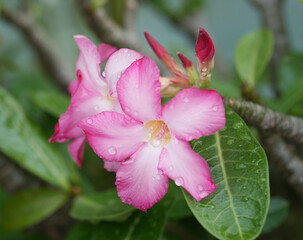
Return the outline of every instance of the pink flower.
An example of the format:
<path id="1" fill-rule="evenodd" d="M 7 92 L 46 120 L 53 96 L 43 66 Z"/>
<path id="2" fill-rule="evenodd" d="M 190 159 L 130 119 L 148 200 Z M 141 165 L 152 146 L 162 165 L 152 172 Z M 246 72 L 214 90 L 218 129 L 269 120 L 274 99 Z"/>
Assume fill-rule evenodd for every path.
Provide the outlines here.
<path id="1" fill-rule="evenodd" d="M 78 58 L 76 66 L 77 80 L 73 81 L 69 86 L 69 90 L 71 94 L 71 103 L 66 112 L 60 116 L 59 120 L 55 127 L 55 132 L 48 142 L 58 141 L 56 142 L 65 142 L 74 139 L 69 145 L 69 150 L 76 163 L 81 167 L 83 155 L 85 139 L 85 133 L 76 125 L 83 119 L 104 111 L 113 111 L 122 112 L 119 102 L 117 101 L 116 84 L 123 71 L 135 60 L 142 58 L 142 55 L 130 49 L 121 49 L 117 51 L 117 49 L 107 44 L 100 44 L 98 48 L 88 39 L 84 36 L 77 35 L 74 38 L 80 50 L 80 54 Z M 104 77 L 100 76 L 100 65 L 107 60 L 107 62 L 103 73 Z M 105 164 L 111 169 L 110 164 Z"/>
<path id="2" fill-rule="evenodd" d="M 188 141 L 212 134 L 222 128 L 225 124 L 225 112 L 221 96 L 214 90 L 202 90 L 190 88 L 181 91 L 161 109 L 161 98 L 160 93 L 159 70 L 155 63 L 149 58 L 144 57 L 132 64 L 123 74 L 117 84 L 117 93 L 124 115 L 120 113 L 107 111 L 93 116 L 81 121 L 78 126 L 82 128 L 85 133 L 89 143 L 98 156 L 108 161 L 123 162 L 116 172 L 116 182 L 118 193 L 122 201 L 144 211 L 152 206 L 164 196 L 168 188 L 168 178 L 174 180 L 177 185 L 183 187 L 198 201 L 205 197 L 214 191 L 216 187 L 211 179 L 210 170 L 205 160 L 192 150 Z"/>

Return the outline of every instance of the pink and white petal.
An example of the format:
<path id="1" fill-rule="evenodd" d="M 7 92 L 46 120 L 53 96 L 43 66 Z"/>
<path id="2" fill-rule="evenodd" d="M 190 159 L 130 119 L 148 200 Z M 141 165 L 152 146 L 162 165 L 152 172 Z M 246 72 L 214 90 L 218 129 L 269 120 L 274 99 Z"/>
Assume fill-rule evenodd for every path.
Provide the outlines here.
<path id="1" fill-rule="evenodd" d="M 113 161 L 112 162 L 106 161 L 104 161 L 104 167 L 107 171 L 112 172 L 117 172 L 117 171 L 119 168 L 121 164 L 121 162 L 117 162 Z"/>
<path id="2" fill-rule="evenodd" d="M 109 87 L 111 95 L 116 93 L 116 85 L 121 75 L 125 70 L 128 67 L 135 61 L 142 58 L 144 56 L 143 55 L 135 51 L 130 49 L 122 48 L 117 51 L 110 56 L 106 64 L 104 71 L 105 77 Z"/>
<path id="3" fill-rule="evenodd" d="M 189 88 L 190 89 L 185 89 L 180 92 L 170 101 L 163 106 L 162 111 L 162 119 L 167 125 L 171 132 L 175 134 L 179 138 L 189 141 L 200 138 L 202 136 L 210 135 L 219 130 L 225 125 L 225 111 L 222 98 L 217 91 L 212 90 Z"/>
<path id="4" fill-rule="evenodd" d="M 74 160 L 77 164 L 80 169 L 82 165 L 82 163 L 84 150 L 85 142 L 85 136 L 77 138 L 69 144 L 68 148 L 70 153 Z"/>
<path id="5" fill-rule="evenodd" d="M 157 119 L 161 112 L 161 98 L 160 91 L 161 85 L 159 81 L 159 70 L 155 62 L 145 56 L 132 64 L 122 75 L 120 79 L 117 84 L 117 88 L 118 98 L 124 113 L 139 121 L 145 122 L 150 120 Z"/>
<path id="6" fill-rule="evenodd" d="M 76 66 L 78 78 L 85 87 L 89 90 L 93 92 L 101 92 L 106 91 L 107 87 L 105 80 L 101 77 L 100 72 L 100 56 L 98 51 L 96 47 L 87 37 L 80 35 L 76 35 L 74 38 L 80 50 L 80 54 L 77 61 Z"/>
<path id="7" fill-rule="evenodd" d="M 55 130 L 57 130 L 51 140 L 52 141 L 64 142 L 73 138 L 77 138 L 84 135 L 83 130 L 76 125 L 83 119 L 104 111 L 112 110 L 114 106 L 114 102 L 110 101 L 98 94 L 93 94 L 85 96 L 78 99 L 76 93 L 72 98 L 72 102 L 67 111 L 59 117 L 58 125 Z M 77 93 L 81 90 L 78 87 Z"/>
<path id="8" fill-rule="evenodd" d="M 68 86 L 68 90 L 71 95 L 73 95 L 76 91 L 79 85 L 79 81 L 77 80 L 73 80 L 75 81 L 70 82 Z"/>
<path id="9" fill-rule="evenodd" d="M 158 163 L 162 148 L 155 148 L 150 145 L 145 143 L 132 155 L 130 159 L 122 163 L 116 174 L 116 183 L 118 194 L 122 201 L 123 202 L 134 206 L 134 207 L 144 211 L 151 207 L 163 197 L 167 191 L 168 187 L 168 178 L 165 176 L 160 174 L 157 168 Z"/>
<path id="10" fill-rule="evenodd" d="M 206 161 L 199 155 L 193 151 L 188 142 L 183 141 L 176 138 L 173 138 L 169 144 L 166 149 L 164 148 L 161 154 L 158 169 L 163 171 L 163 174 L 175 181 L 176 185 L 181 186 L 185 189 L 198 201 L 212 193 L 216 189 L 216 185 L 212 181 L 209 167 Z"/>
<path id="11" fill-rule="evenodd" d="M 108 44 L 101 43 L 100 45 L 99 43 L 98 51 L 100 55 L 100 64 L 101 64 L 107 60 L 116 50 L 117 52 L 117 48 L 115 48 L 115 47 Z"/>
<path id="12" fill-rule="evenodd" d="M 78 125 L 85 133 L 88 141 L 90 145 L 98 156 L 107 161 L 123 161 L 129 157 L 142 145 L 146 138 L 146 133 L 143 127 L 143 124 L 134 120 L 127 119 L 124 115 L 114 112 L 103 112 L 86 119 L 81 121 Z"/>

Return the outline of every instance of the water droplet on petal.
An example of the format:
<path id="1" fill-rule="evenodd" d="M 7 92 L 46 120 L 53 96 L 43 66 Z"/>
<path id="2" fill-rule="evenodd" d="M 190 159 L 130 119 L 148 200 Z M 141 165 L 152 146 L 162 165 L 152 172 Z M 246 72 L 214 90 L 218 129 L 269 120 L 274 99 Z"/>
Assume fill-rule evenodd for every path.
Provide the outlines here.
<path id="1" fill-rule="evenodd" d="M 190 102 L 189 101 L 189 100 L 186 96 L 184 99 L 185 104 L 186 103 Z"/>
<path id="2" fill-rule="evenodd" d="M 138 83 L 137 85 L 136 83 L 135 88 L 138 89 L 139 87 Z"/>
<path id="3" fill-rule="evenodd" d="M 174 109 L 174 106 L 172 105 L 171 104 L 169 108 L 171 109 Z"/>
<path id="4" fill-rule="evenodd" d="M 127 201 L 128 204 L 132 204 L 132 199 L 130 198 L 128 198 Z"/>
<path id="5" fill-rule="evenodd" d="M 138 114 L 137 110 L 136 112 L 135 110 L 133 113 L 134 116 L 137 116 Z"/>
<path id="6" fill-rule="evenodd" d="M 124 108 L 125 112 L 130 112 L 130 108 L 128 107 L 126 107 Z"/>
<path id="7" fill-rule="evenodd" d="M 204 190 L 203 189 L 203 186 L 202 185 L 198 185 L 199 192 L 200 191 Z"/>
<path id="8" fill-rule="evenodd" d="M 172 171 L 174 170 L 174 167 L 173 166 L 169 166 L 169 170 Z"/>
<path id="9" fill-rule="evenodd" d="M 156 176 L 157 181 L 158 180 L 162 179 L 161 178 L 161 177 L 158 173 Z"/>
<path id="10" fill-rule="evenodd" d="M 150 133 L 148 133 L 148 137 L 151 137 L 153 135 Z"/>
<path id="11" fill-rule="evenodd" d="M 93 122 L 93 120 L 89 118 L 88 120 L 87 118 L 87 123 L 90 124 L 94 123 Z"/>
<path id="12" fill-rule="evenodd" d="M 174 140 L 175 145 L 176 144 L 180 143 L 179 142 L 179 141 L 176 137 Z"/>
<path id="13" fill-rule="evenodd" d="M 97 112 L 99 110 L 99 106 L 97 105 L 95 105 L 94 108 Z"/>
<path id="14" fill-rule="evenodd" d="M 114 155 L 117 153 L 117 152 L 116 148 L 112 146 L 112 148 L 111 146 L 108 150 L 109 154 Z"/>
<path id="15" fill-rule="evenodd" d="M 216 106 L 214 106 L 213 109 L 213 111 L 216 111 L 214 112 L 218 111 L 218 107 Z"/>
<path id="16" fill-rule="evenodd" d="M 178 186 L 182 186 L 184 182 L 183 178 L 181 177 L 177 177 L 175 181 L 175 184 Z"/>
<path id="17" fill-rule="evenodd" d="M 200 192 L 199 195 L 200 198 L 203 198 L 209 195 L 209 192 L 205 190 L 204 190 Z"/>
<path id="18" fill-rule="evenodd" d="M 157 139 L 153 139 L 151 143 L 152 146 L 155 147 L 159 147 L 161 145 L 161 141 Z"/>
<path id="19" fill-rule="evenodd" d="M 162 176 L 164 173 L 165 172 L 161 169 L 158 169 L 158 171 Z"/>
<path id="20" fill-rule="evenodd" d="M 102 73 L 102 75 L 105 79 L 106 75 L 105 71 L 104 70 Z"/>

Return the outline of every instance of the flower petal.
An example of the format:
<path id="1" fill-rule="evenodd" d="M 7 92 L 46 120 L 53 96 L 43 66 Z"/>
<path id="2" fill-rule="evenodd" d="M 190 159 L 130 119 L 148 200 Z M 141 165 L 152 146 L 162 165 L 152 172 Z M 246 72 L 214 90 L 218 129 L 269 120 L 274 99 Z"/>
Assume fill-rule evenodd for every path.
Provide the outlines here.
<path id="1" fill-rule="evenodd" d="M 79 168 L 82 166 L 83 155 L 84 151 L 85 141 L 85 136 L 77 138 L 72 142 L 68 145 L 69 151 L 74 160 L 77 164 Z"/>
<path id="2" fill-rule="evenodd" d="M 121 164 L 121 162 L 117 162 L 113 161 L 112 162 L 106 161 L 104 161 L 104 167 L 107 171 L 112 172 L 117 172 L 117 171 L 119 168 Z"/>
<path id="3" fill-rule="evenodd" d="M 116 49 L 115 47 L 108 44 L 101 43 L 100 45 L 99 43 L 98 51 L 100 55 L 100 64 L 101 64 L 105 61 L 116 51 L 117 51 L 117 47 Z"/>
<path id="4" fill-rule="evenodd" d="M 132 120 L 127 119 L 124 115 L 114 112 L 102 112 L 102 113 L 95 115 L 80 122 L 78 126 L 82 128 L 86 135 L 88 141 L 90 145 L 98 156 L 107 161 L 123 161 L 136 151 L 143 143 L 146 137 L 146 134 L 143 128 L 142 123 Z"/>
<path id="5" fill-rule="evenodd" d="M 131 65 L 123 74 L 117 84 L 117 88 L 118 98 L 121 105 L 123 111 L 128 115 L 135 119 L 143 122 L 155 119 L 160 115 L 161 111 L 161 100 L 160 89 L 161 85 L 159 81 L 159 70 L 157 66 L 151 59 L 145 57 L 139 60 L 138 60 Z"/>
<path id="6" fill-rule="evenodd" d="M 117 51 L 110 56 L 106 64 L 104 72 L 111 94 L 115 94 L 116 92 L 116 84 L 121 75 L 125 70 L 128 67 L 135 61 L 143 57 L 143 55 L 135 51 L 130 49 L 122 48 Z"/>
<path id="7" fill-rule="evenodd" d="M 72 98 L 72 102 L 66 112 L 60 116 L 58 123 L 55 128 L 54 136 L 50 140 L 50 142 L 55 141 L 60 142 L 64 142 L 70 140 L 70 139 L 79 137 L 84 135 L 83 131 L 76 125 L 83 119 L 101 112 L 104 111 L 112 110 L 114 106 L 114 102 L 110 101 L 103 97 L 99 94 L 94 93 L 89 95 L 84 93 L 78 93 L 82 89 L 78 88 L 77 92 Z M 78 94 L 82 96 L 78 98 Z"/>
<path id="8" fill-rule="evenodd" d="M 209 167 L 207 163 L 201 156 L 194 152 L 188 143 L 176 138 L 171 140 L 170 144 L 162 151 L 158 168 L 164 172 L 162 173 L 175 181 L 176 185 L 181 186 L 184 188 L 198 201 L 205 197 L 214 191 L 216 187 L 212 180 Z"/>
<path id="9" fill-rule="evenodd" d="M 117 188 L 119 197 L 121 198 L 122 202 L 130 204 L 139 209 L 144 211 L 151 207 L 163 197 L 167 191 L 168 187 L 168 179 L 166 176 L 159 174 L 157 167 L 159 160 L 159 158 L 162 148 L 155 148 L 150 145 L 145 143 L 132 155 L 130 159 L 125 162 L 123 162 L 117 172 L 116 183 Z"/>
<path id="10" fill-rule="evenodd" d="M 191 88 L 189 89 L 185 89 L 180 92 L 169 102 L 164 105 L 162 109 L 162 119 L 167 125 L 171 132 L 180 138 L 189 141 L 200 138 L 202 136 L 209 135 L 221 129 L 225 124 L 225 110 L 221 96 L 214 90 L 198 89 Z"/>
<path id="11" fill-rule="evenodd" d="M 101 77 L 100 72 L 100 65 L 101 59 L 96 47 L 89 39 L 84 36 L 80 35 L 76 35 L 74 38 L 80 50 L 80 54 L 78 58 L 76 66 L 78 79 L 87 89 L 93 92 L 99 91 L 106 91 L 107 88 L 105 80 Z"/>

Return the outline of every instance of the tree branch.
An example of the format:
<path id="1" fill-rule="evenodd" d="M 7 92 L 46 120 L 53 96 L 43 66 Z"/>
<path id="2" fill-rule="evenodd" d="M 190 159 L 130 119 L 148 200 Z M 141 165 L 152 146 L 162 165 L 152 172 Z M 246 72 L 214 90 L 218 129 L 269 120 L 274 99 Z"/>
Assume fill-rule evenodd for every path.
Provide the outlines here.
<path id="1" fill-rule="evenodd" d="M 263 140 L 265 149 L 270 160 L 273 161 L 273 164 L 275 167 L 292 187 L 298 195 L 299 194 L 303 199 L 303 162 L 296 154 L 291 151 L 286 143 L 282 139 L 277 136 L 273 136 L 269 137 L 265 137 Z"/>
<path id="2" fill-rule="evenodd" d="M 270 131 L 276 133 L 285 138 L 294 141 L 298 142 L 303 143 L 303 119 L 298 117 L 290 116 L 274 111 L 260 105 L 249 102 L 242 100 L 233 99 L 229 98 L 224 98 L 224 104 L 230 107 L 234 110 L 249 124 L 253 125 L 257 127 L 263 131 Z"/>
<path id="3" fill-rule="evenodd" d="M 131 30 L 122 28 L 113 21 L 107 13 L 104 8 L 100 7 L 96 9 L 91 9 L 91 0 L 79 0 L 80 8 L 81 8 L 88 23 L 91 28 L 96 34 L 101 41 L 110 44 L 114 45 L 119 48 L 125 47 L 137 50 L 138 51 L 145 55 L 147 54 L 146 51 L 141 44 L 136 34 Z M 133 21 L 130 18 L 129 21 Z"/>
<path id="4" fill-rule="evenodd" d="M 63 91 L 67 92 L 67 84 L 73 80 L 72 72 L 66 65 L 61 56 L 60 56 L 56 47 L 51 41 L 47 34 L 34 20 L 28 13 L 19 11 L 9 10 L 2 7 L 1 17 L 5 19 L 8 22 L 12 24 L 23 33 L 24 36 L 31 46 L 32 46 L 39 58 L 45 71 L 55 80 L 57 84 Z"/>

